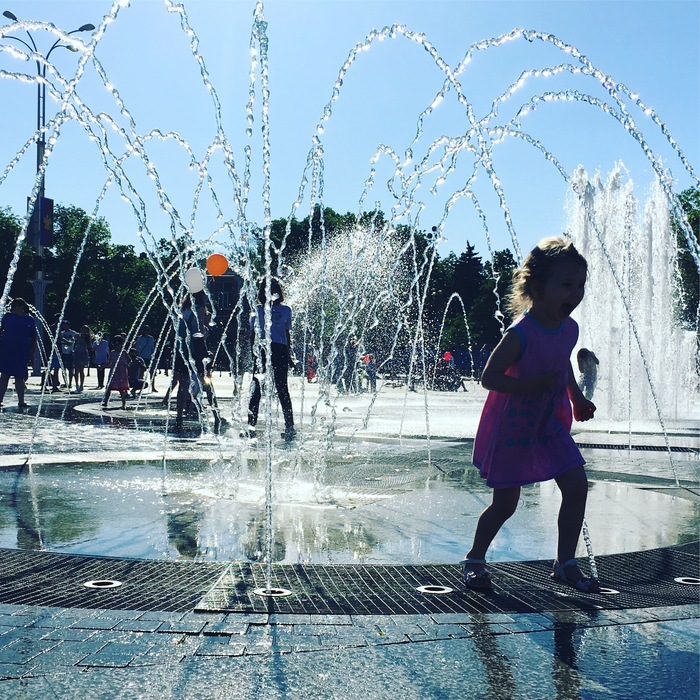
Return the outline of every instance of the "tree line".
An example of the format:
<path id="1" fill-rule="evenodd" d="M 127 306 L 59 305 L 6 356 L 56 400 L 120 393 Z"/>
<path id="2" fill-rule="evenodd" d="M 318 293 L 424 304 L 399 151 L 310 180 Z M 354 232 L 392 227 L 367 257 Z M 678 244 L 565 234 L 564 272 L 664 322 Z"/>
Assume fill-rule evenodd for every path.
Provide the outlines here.
<path id="1" fill-rule="evenodd" d="M 54 246 L 44 250 L 44 276 L 50 281 L 45 294 L 45 318 L 51 324 L 65 305 L 65 316 L 74 324 L 85 324 L 109 334 L 129 330 L 157 282 L 156 270 L 144 253 L 137 253 L 133 245 L 112 243 L 110 227 L 103 218 L 93 220 L 79 207 L 57 205 L 54 214 Z M 516 263 L 509 249 L 495 251 L 491 260 L 484 260 L 469 241 L 461 253 L 451 252 L 442 257 L 434 250 L 431 233 L 398 226 L 393 233 L 401 247 L 402 264 L 413 273 L 411 293 L 416 296 L 411 313 L 420 313 L 425 335 L 433 340 L 440 338 L 440 347 L 447 349 L 494 347 L 510 320 L 499 301 L 505 300 Z M 357 226 L 379 230 L 386 226 L 382 211 L 362 214 L 359 218 L 352 213 L 340 214 L 327 207 L 316 207 L 312 216 L 298 220 L 277 219 L 272 222 L 270 236 L 274 271 L 282 263 L 293 269 L 307 254 Z M 677 303 L 677 319 L 687 328 L 696 328 L 698 315 L 698 271 L 679 230 L 679 291 Z M 20 218 L 5 208 L 0 210 L 0 266 L 8 271 L 21 227 Z M 24 242 L 9 296 L 22 296 L 31 303 L 34 299 L 30 280 L 34 278 L 34 253 L 29 242 Z M 696 236 L 700 238 L 700 190 L 692 188 L 681 193 L 680 199 Z M 157 299 L 144 319 L 153 329 L 162 327 L 168 313 Z M 264 255 L 262 234 L 258 232 L 257 250 L 253 250 L 254 266 L 262 276 Z M 162 240 L 158 252 L 166 265 L 176 257 L 171 243 Z M 82 246 L 82 252 L 77 269 L 75 264 Z M 72 279 L 72 288 L 66 301 L 67 291 Z"/>

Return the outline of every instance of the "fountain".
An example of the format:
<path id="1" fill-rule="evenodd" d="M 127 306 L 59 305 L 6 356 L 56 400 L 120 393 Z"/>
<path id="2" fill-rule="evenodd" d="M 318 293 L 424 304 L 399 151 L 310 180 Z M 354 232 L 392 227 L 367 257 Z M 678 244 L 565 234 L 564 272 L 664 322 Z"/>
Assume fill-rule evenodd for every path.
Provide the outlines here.
<path id="1" fill-rule="evenodd" d="M 195 395 L 200 431 L 178 436 L 168 432 L 170 414 L 146 397 L 130 414 L 105 416 L 94 401 L 68 406 L 42 391 L 40 405 L 33 415 L 0 415 L 0 422 L 14 445 L 4 467 L 22 460 L 31 473 L 26 484 L 14 485 L 23 541 L 40 548 L 50 539 L 38 508 L 54 477 L 68 495 L 81 485 L 86 502 L 105 489 L 104 474 L 94 479 L 91 465 L 72 483 L 65 469 L 45 472 L 40 466 L 54 460 L 69 465 L 108 462 L 114 466 L 117 500 L 139 504 L 165 527 L 169 539 L 138 550 L 129 543 L 115 550 L 127 556 L 245 559 L 256 561 L 369 561 L 379 541 L 391 542 L 378 558 L 389 562 L 461 557 L 462 535 L 443 547 L 437 544 L 430 511 L 451 512 L 453 532 L 463 525 L 449 480 L 460 495 L 484 493 L 466 464 L 467 451 L 462 445 L 459 459 L 440 439 L 471 438 L 484 394 L 476 384 L 463 395 L 440 396 L 423 386 L 410 393 L 411 377 L 427 373 L 425 357 L 439 349 L 422 329 L 428 283 L 450 216 L 467 202 L 481 223 L 485 247 L 492 257 L 494 221 L 487 212 L 486 199 L 496 199 L 516 260 L 523 254 L 496 158 L 500 144 L 519 139 L 571 186 L 571 233 L 591 262 L 589 294 L 581 312 L 584 331 L 580 342 L 601 356 L 601 415 L 606 421 L 653 421 L 656 431 L 698 416 L 693 338 L 673 325 L 671 307 L 674 251 L 669 217 L 677 218 L 696 264 L 700 264 L 697 241 L 683 215 L 671 181 L 631 114 L 639 110 L 651 128 L 661 131 L 673 155 L 697 182 L 692 167 L 658 115 L 626 87 L 598 70 L 582 52 L 547 33 L 520 29 L 472 45 L 458 66 L 449 67 L 426 37 L 399 24 L 373 31 L 349 52 L 314 131 L 286 232 L 299 211 L 320 218 L 319 241 L 309 232 L 307 247 L 296 258 L 272 243 L 271 181 L 268 48 L 263 3 L 256 3 L 251 38 L 252 59 L 242 162 L 236 159 L 236 142 L 227 136 L 225 115 L 184 6 L 165 0 L 168 10 L 177 14 L 213 106 L 215 136 L 201 152 L 176 132 L 140 131 L 122 95 L 98 59 L 98 46 L 129 3 L 115 2 L 87 44 L 74 40 L 81 54 L 75 75 L 68 79 L 48 62 L 49 90 L 59 105 L 42 134 L 36 133 L 3 169 L 0 188 L 38 139 L 48 137 L 30 200 L 31 211 L 64 126 L 79 126 L 100 154 L 106 177 L 90 216 L 99 216 L 104 198 L 115 187 L 132 211 L 139 239 L 159 278 L 142 311 L 161 303 L 169 316 L 159 339 L 182 317 L 177 302 L 188 285 L 187 272 L 213 250 L 224 253 L 242 281 L 237 325 L 246 329 L 261 270 L 283 277 L 295 315 L 295 335 L 304 367 L 311 349 L 318 361 L 318 384 L 295 379 L 294 392 L 302 439 L 291 448 L 274 439 L 280 419 L 268 384 L 263 419 L 266 437 L 253 445 L 237 437 L 245 418 L 250 375 L 212 378 L 228 429 L 212 429 L 213 413 Z M 324 134 L 357 56 L 380 40 L 406 37 L 430 58 L 441 75 L 435 96 L 417 117 L 414 138 L 401 149 L 379 143 L 369 164 L 355 222 L 331 238 L 324 223 Z M 578 171 L 571 176 L 545 144 L 525 130 L 529 113 L 563 102 L 594 108 L 620 124 L 626 138 L 638 145 L 659 177 L 659 186 L 640 226 L 630 214 L 631 188 L 617 171 L 606 186 Z M 489 112 L 478 115 L 459 82 L 477 51 L 494 51 L 511 42 L 543 43 L 560 52 L 565 62 L 529 70 L 494 99 Z M 386 361 L 408 351 L 406 384 L 392 393 L 346 396 L 338 393 L 339 378 L 355 360 L 346 351 L 352 337 L 356 352 L 375 351 Z M 163 143 L 180 149 L 197 181 L 191 211 L 184 215 L 169 194 L 166 174 L 150 151 Z M 606 90 L 605 99 L 574 88 L 538 93 L 516 103 L 522 85 L 555 75 L 589 79 Z M 398 544 L 388 534 L 385 522 L 402 514 L 380 506 L 385 499 L 416 491 L 428 505 L 412 502 L 407 512 L 432 524 L 422 531 L 408 516 L 400 519 L 407 531 Z M 431 139 L 428 130 L 442 103 L 451 96 L 464 113 L 464 131 Z M 79 87 L 91 68 L 113 101 L 113 111 L 98 111 Z M 260 220 L 247 211 L 252 183 L 252 144 L 262 140 Z M 169 264 L 158 245 L 162 221 L 152 225 L 141 188 L 150 188 L 169 227 Z M 445 198 L 431 240 L 421 235 L 424 201 L 439 193 Z M 5 307 L 30 222 L 25 216 L 0 301 Z M 70 37 L 54 27 L 32 21 L 2 27 L 2 37 L 18 29 L 45 29 L 66 42 Z M 552 505 L 551 484 L 536 488 L 527 499 L 531 507 Z M 80 429 L 57 439 L 54 420 L 68 415 Z M 392 169 L 383 212 L 377 194 L 381 170 Z M 247 368 L 248 348 L 240 343 L 234 365 Z M 505 552 L 522 554 L 527 546 L 520 540 L 504 543 Z M 34 82 L 19 70 L 1 73 L 4 80 Z M 127 535 L 95 539 L 103 552 Z M 681 479 L 692 478 L 694 463 L 676 465 Z M 653 272 L 640 272 L 635 264 L 641 256 L 653 263 Z M 613 302 L 610 328 L 597 322 L 607 310 Z M 201 227 L 198 218 L 205 207 L 214 215 Z M 637 466 L 622 459 L 617 468 L 632 473 Z M 280 546 L 278 520 L 289 535 Z M 360 506 L 363 517 L 354 519 L 346 514 Z M 137 317 L 127 336 L 133 338 L 141 322 Z M 125 427 L 135 454 L 124 448 Z M 501 316 L 499 299 L 494 295 L 494 313 Z M 335 513 L 329 521 L 320 517 L 323 510 Z"/>
<path id="2" fill-rule="evenodd" d="M 674 304 L 679 295 L 674 285 L 677 266 L 676 232 L 672 228 L 667 201 L 660 187 L 656 187 L 644 208 L 643 221 L 639 217 L 632 182 L 625 180 L 621 165 L 604 183 L 599 176 L 591 180 L 581 169 L 575 175 L 576 190 L 586 194 L 572 202 L 569 231 L 590 265 L 589 290 L 579 310 L 581 330 L 580 346 L 594 349 L 604 366 L 613 371 L 603 372 L 596 398 L 599 418 L 634 422 L 637 430 L 658 420 L 689 421 L 696 417 L 698 382 L 696 363 L 697 333 L 683 328 L 675 317 Z M 599 239 L 593 229 L 592 221 L 603 236 Z M 603 317 L 609 320 L 609 325 L 596 322 Z"/>

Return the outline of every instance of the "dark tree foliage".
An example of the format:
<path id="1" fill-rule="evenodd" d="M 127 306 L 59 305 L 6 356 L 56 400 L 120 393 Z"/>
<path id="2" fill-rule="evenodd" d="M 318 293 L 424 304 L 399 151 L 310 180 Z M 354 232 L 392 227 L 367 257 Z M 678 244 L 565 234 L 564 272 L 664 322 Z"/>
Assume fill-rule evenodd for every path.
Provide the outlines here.
<path id="1" fill-rule="evenodd" d="M 474 351 L 493 348 L 502 335 L 502 323 L 508 324 L 508 318 L 499 319 L 499 311 L 504 314 L 504 300 L 510 288 L 512 273 L 517 265 L 510 250 L 494 251 L 493 261 L 484 262 L 468 241 L 465 251 L 458 256 L 452 253 L 436 262 L 431 279 L 431 306 L 429 316 L 434 322 L 441 323 L 444 315 L 445 321 L 441 338 L 441 348 L 453 350 L 463 348 L 470 348 Z"/>
<path id="2" fill-rule="evenodd" d="M 109 334 L 129 331 L 142 308 L 150 309 L 145 321 L 155 333 L 164 326 L 166 312 L 161 295 L 153 288 L 166 289 L 165 276 L 174 290 L 180 285 L 179 276 L 170 277 L 175 267 L 165 274 L 155 269 L 145 254 L 138 255 L 133 246 L 112 244 L 109 227 L 103 218 L 92 221 L 84 211 L 76 207 L 57 205 L 54 214 L 54 247 L 45 250 L 45 277 L 51 281 L 46 291 L 45 315 L 50 324 L 54 321 L 67 298 L 65 314 L 74 328 L 85 324 Z M 402 251 L 398 263 L 411 281 L 406 295 L 405 320 L 414 323 L 420 314 L 431 348 L 440 340 L 440 350 L 486 351 L 496 344 L 508 319 L 498 316 L 498 299 L 502 302 L 508 291 L 515 262 L 510 250 L 496 251 L 492 260 L 484 261 L 469 241 L 464 251 L 440 257 L 433 246 L 430 234 L 400 224 L 393 234 Z M 356 225 L 383 231 L 387 221 L 381 211 L 341 214 L 328 207 L 316 206 L 312 216 L 299 220 L 276 219 L 271 226 L 273 272 L 277 275 L 280 256 L 286 265 L 321 247 L 324 234 L 327 243 Z M 22 222 L 8 210 L 0 210 L 0 262 L 7 271 Z M 31 303 L 35 297 L 29 281 L 33 276 L 33 251 L 27 243 L 23 245 L 10 296 L 23 296 Z M 163 239 L 155 252 L 166 270 L 181 257 L 188 241 L 170 241 Z M 257 231 L 258 247 L 253 256 L 254 267 L 260 275 L 264 269 L 264 242 Z"/>
<path id="3" fill-rule="evenodd" d="M 686 328 L 692 330 L 697 330 L 698 318 L 698 305 L 700 286 L 700 270 L 690 254 L 688 243 L 678 223 L 673 222 L 677 233 L 679 286 L 678 313 L 681 324 Z M 696 240 L 700 240 L 700 188 L 689 188 L 679 195 L 680 201 Z"/>
<path id="4" fill-rule="evenodd" d="M 90 218 L 81 208 L 57 205 L 54 212 L 54 247 L 44 250 L 45 277 L 50 281 L 45 294 L 45 317 L 51 325 L 60 313 L 65 301 L 65 316 L 74 328 L 85 324 L 94 329 L 112 333 L 129 330 L 156 278 L 155 271 L 149 261 L 137 255 L 132 245 L 112 245 L 108 224 L 101 218 L 90 223 Z M 6 246 L 13 245 L 17 232 L 3 230 L 0 246 L 4 251 Z M 20 275 L 18 270 L 13 287 L 21 284 L 26 275 Z M 32 290 L 26 297 L 31 304 L 34 298 Z M 163 307 L 160 303 L 153 308 L 155 314 Z M 31 262 L 32 250 L 27 253 Z"/>
<path id="5" fill-rule="evenodd" d="M 10 291 L 10 297 L 23 297 L 31 304 L 33 300 L 33 291 L 30 281 L 34 275 L 33 251 L 26 239 L 22 246 L 17 266 Z M 5 208 L 0 210 L 0 270 L 8 270 L 15 251 L 16 242 L 21 230 L 21 220 Z"/>

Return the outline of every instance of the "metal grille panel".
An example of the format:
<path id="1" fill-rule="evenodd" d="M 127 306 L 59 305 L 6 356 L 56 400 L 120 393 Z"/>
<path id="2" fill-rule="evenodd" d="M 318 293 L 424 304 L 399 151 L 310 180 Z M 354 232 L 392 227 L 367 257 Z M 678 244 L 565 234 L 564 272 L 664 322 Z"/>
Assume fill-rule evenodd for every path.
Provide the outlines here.
<path id="1" fill-rule="evenodd" d="M 682 547 L 600 557 L 597 562 L 602 585 L 620 591 L 614 595 L 585 595 L 550 578 L 551 561 L 542 561 L 493 564 L 494 591 L 486 594 L 464 591 L 459 567 L 452 565 L 417 566 L 323 566 L 319 565 L 273 566 L 270 588 L 290 589 L 293 595 L 279 598 L 257 595 L 254 590 L 267 588 L 267 568 L 261 565 L 233 563 L 197 606 L 199 610 L 230 612 L 261 612 L 323 614 L 426 614 L 464 612 L 469 613 L 519 613 L 566 610 L 638 608 L 700 603 L 700 587 L 680 585 L 673 580 L 678 576 L 696 577 L 700 574 L 697 542 Z M 440 595 L 420 593 L 417 588 L 425 585 L 450 587 L 454 592 Z"/>
<path id="2" fill-rule="evenodd" d="M 292 590 L 291 596 L 277 598 L 257 595 L 253 590 L 267 587 L 267 566 L 247 563 L 201 563 L 137 560 L 0 549 L 0 603 L 23 605 L 130 610 L 175 611 L 266 612 L 321 615 L 336 614 L 368 615 L 372 614 L 515 613 L 571 610 L 626 609 L 693 604 L 700 604 L 700 586 L 682 585 L 673 580 L 678 577 L 700 577 L 700 546 L 697 541 L 682 546 L 598 557 L 597 563 L 602 584 L 619 591 L 616 595 L 583 595 L 572 588 L 549 579 L 551 561 L 512 562 L 491 564 L 495 590 L 488 594 L 465 591 L 458 565 L 394 566 L 370 565 L 273 565 L 271 587 Z M 123 583 L 118 588 L 88 589 L 83 583 L 94 580 L 117 580 Z M 421 586 L 448 586 L 454 591 L 445 595 L 426 594 L 415 590 Z"/>

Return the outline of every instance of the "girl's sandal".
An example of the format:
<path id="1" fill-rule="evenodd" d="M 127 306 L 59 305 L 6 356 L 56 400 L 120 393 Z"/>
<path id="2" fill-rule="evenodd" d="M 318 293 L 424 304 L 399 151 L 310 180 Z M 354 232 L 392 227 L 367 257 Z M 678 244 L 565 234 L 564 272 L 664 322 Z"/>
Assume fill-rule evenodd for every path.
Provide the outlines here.
<path id="1" fill-rule="evenodd" d="M 579 591 L 586 593 L 596 593 L 600 592 L 600 585 L 597 579 L 583 575 L 577 579 L 573 579 L 567 576 L 566 569 L 577 564 L 576 560 L 572 558 L 560 564 L 559 562 L 555 560 L 553 570 L 550 576 L 554 579 L 561 581 L 575 588 Z"/>
<path id="2" fill-rule="evenodd" d="M 478 591 L 492 591 L 492 584 L 489 572 L 484 569 L 475 569 L 474 566 L 483 566 L 487 563 L 485 559 L 470 558 L 466 558 L 460 561 L 464 582 L 467 589 Z"/>

